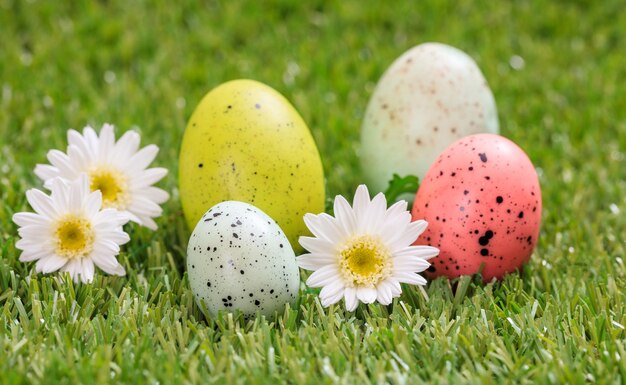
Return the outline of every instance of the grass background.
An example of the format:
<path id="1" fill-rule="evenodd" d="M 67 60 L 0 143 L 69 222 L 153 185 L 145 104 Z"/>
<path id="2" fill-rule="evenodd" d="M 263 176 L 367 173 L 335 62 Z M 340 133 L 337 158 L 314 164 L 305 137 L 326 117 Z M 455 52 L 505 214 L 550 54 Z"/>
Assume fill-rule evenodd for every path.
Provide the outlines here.
<path id="1" fill-rule="evenodd" d="M 0 382 L 5 383 L 311 383 L 475 383 L 498 382 L 537 383 L 620 383 L 626 376 L 626 288 L 624 268 L 626 223 L 626 18 L 621 1 L 580 1 L 456 2 L 452 1 L 386 2 L 337 1 L 205 2 L 201 3 L 101 1 L 69 2 L 0 0 Z M 183 268 L 187 236 L 177 193 L 177 153 L 186 121 L 203 95 L 219 83 L 236 78 L 253 78 L 271 85 L 290 99 L 310 126 L 320 150 L 326 171 L 328 196 L 351 195 L 361 179 L 357 155 L 360 122 L 373 87 L 388 65 L 405 50 L 425 41 L 439 41 L 461 48 L 477 60 L 496 96 L 502 133 L 524 148 L 539 170 L 545 207 L 543 227 L 535 255 L 522 273 L 510 275 L 501 283 L 481 285 L 467 278 L 453 284 L 440 278 L 427 287 L 428 301 L 411 288 L 391 306 L 361 306 L 356 313 L 345 313 L 341 306 L 322 309 L 314 293 L 303 292 L 297 307 L 276 319 L 243 323 L 226 315 L 206 322 L 195 306 Z M 155 143 L 162 148 L 157 163 L 172 171 L 161 185 L 173 193 L 156 233 L 129 225 L 132 240 L 120 256 L 128 277 L 99 276 L 92 285 L 76 285 L 60 275 L 29 275 L 34 265 L 19 263 L 13 212 L 28 210 L 23 191 L 39 184 L 32 171 L 50 148 L 66 148 L 65 130 L 107 122 L 118 125 L 118 134 L 133 127 L 143 134 L 143 144 Z"/>

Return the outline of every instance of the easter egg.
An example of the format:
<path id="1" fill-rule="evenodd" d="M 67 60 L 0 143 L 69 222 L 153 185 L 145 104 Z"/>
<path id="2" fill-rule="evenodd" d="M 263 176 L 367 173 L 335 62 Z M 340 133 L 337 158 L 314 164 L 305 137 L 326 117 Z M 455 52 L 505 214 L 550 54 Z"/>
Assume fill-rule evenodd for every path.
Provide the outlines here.
<path id="1" fill-rule="evenodd" d="M 307 213 L 318 213 L 324 210 L 325 191 L 322 164 L 315 142 L 306 124 L 291 104 L 279 93 L 266 85 L 250 80 L 235 80 L 223 84 L 212 90 L 204 97 L 191 116 L 184 134 L 180 151 L 179 170 L 180 195 L 183 209 L 189 227 L 193 228 L 205 211 L 217 203 L 228 200 L 242 201 L 254 204 L 276 220 L 284 231 L 295 249 L 302 250 L 297 242 L 299 235 L 309 234 L 302 217 Z"/>
<path id="2" fill-rule="evenodd" d="M 258 313 L 268 317 L 283 311 L 287 303 L 293 304 L 297 297 L 300 279 L 294 252 L 286 236 L 276 222 L 261 210 L 247 203 L 235 201 L 225 201 L 214 206 L 201 217 L 192 234 L 188 244 L 186 262 L 190 286 L 195 298 L 200 307 L 204 304 L 212 317 L 222 310 L 232 311 L 239 310 L 248 318 Z"/>
<path id="3" fill-rule="evenodd" d="M 536 172 L 527 154 L 511 141 L 495 134 L 476 134 L 459 140 L 445 149 L 430 168 L 417 193 L 412 210 L 413 220 L 424 219 L 430 224 L 415 244 L 435 246 L 441 250 L 439 256 L 429 260 L 432 264 L 427 273 L 430 278 L 445 276 L 451 278 L 463 275 L 472 275 L 480 271 L 484 280 L 500 279 L 506 274 L 518 269 L 529 260 L 539 236 L 542 207 L 541 190 Z"/>
<path id="4" fill-rule="evenodd" d="M 377 191 L 384 191 L 394 174 L 418 176 L 421 180 L 434 160 L 448 145 L 461 138 L 474 133 L 498 133 L 499 127 L 494 97 L 483 75 L 474 60 L 462 51 L 447 45 L 436 43 L 425 43 L 412 48 L 397 59 L 386 71 L 378 83 L 368 104 L 362 125 L 360 157 L 364 175 L 368 181 L 368 186 Z"/>

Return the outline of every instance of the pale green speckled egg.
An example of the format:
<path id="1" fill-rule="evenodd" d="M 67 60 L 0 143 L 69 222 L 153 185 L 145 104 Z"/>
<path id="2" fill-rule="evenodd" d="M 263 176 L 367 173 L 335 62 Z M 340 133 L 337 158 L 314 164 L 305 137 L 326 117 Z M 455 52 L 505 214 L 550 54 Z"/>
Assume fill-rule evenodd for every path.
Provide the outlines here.
<path id="1" fill-rule="evenodd" d="M 215 205 L 203 215 L 194 230 L 189 241 L 187 251 L 187 268 L 190 286 L 196 301 L 200 305 L 204 304 L 211 315 L 215 316 L 221 310 L 231 311 L 239 310 L 248 318 L 254 316 L 257 312 L 268 317 L 272 316 L 275 312 L 282 314 L 286 304 L 294 304 L 297 298 L 300 280 L 294 252 L 281 228 L 267 215 L 257 208 L 249 204 L 235 201 L 227 201 Z"/>
<path id="2" fill-rule="evenodd" d="M 421 180 L 434 161 L 444 149 L 457 140 L 468 135 L 479 133 L 499 133 L 499 127 L 495 101 L 490 88 L 475 61 L 461 50 L 439 43 L 426 43 L 417 46 L 404 53 L 386 71 L 376 86 L 366 111 L 361 132 L 361 162 L 368 185 L 375 191 L 383 191 L 394 174 L 417 175 Z"/>

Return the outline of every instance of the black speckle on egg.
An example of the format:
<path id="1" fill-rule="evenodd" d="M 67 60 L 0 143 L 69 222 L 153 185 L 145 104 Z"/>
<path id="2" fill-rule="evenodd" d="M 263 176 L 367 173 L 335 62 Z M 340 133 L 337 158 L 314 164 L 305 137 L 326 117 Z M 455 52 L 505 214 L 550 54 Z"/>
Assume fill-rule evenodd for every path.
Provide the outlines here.
<path id="1" fill-rule="evenodd" d="M 500 204 L 503 202 L 503 197 L 501 196 L 497 196 L 496 201 L 499 205 Z"/>
<path id="2" fill-rule="evenodd" d="M 480 160 L 483 162 L 487 162 L 487 157 L 486 153 L 479 153 Z"/>

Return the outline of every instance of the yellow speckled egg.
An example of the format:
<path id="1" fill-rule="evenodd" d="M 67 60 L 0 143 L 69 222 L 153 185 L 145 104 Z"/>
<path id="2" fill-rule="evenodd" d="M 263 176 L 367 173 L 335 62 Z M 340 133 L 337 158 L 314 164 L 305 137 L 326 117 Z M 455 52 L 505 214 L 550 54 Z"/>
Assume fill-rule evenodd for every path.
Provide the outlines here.
<path id="1" fill-rule="evenodd" d="M 306 124 L 292 105 L 280 94 L 272 88 L 253 80 L 235 80 L 222 84 L 208 93 L 196 108 L 189 120 L 182 142 L 179 163 L 180 195 L 184 213 L 189 226 L 192 230 L 200 218 L 209 208 L 220 202 L 232 200 L 247 202 L 256 206 L 273 218 L 284 231 L 295 250 L 301 250 L 297 242 L 298 236 L 309 234 L 302 217 L 306 213 L 318 213 L 324 211 L 325 190 L 322 163 L 314 140 Z"/>

